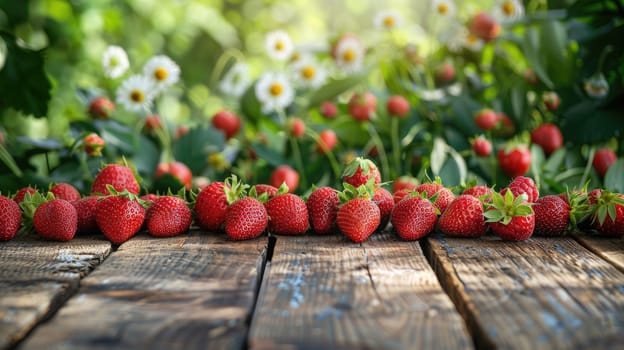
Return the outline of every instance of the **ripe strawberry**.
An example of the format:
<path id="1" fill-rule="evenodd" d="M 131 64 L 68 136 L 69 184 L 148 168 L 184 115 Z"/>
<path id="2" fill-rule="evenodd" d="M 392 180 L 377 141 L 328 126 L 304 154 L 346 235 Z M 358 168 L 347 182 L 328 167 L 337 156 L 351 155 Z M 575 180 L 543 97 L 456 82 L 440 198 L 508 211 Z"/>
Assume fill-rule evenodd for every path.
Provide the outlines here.
<path id="1" fill-rule="evenodd" d="M 96 206 L 96 223 L 106 238 L 114 244 L 120 244 L 130 239 L 139 231 L 143 224 L 145 217 L 145 210 L 133 195 L 111 195 L 101 199 Z"/>
<path id="2" fill-rule="evenodd" d="M 512 178 L 523 175 L 528 171 L 531 164 L 531 155 L 529 150 L 526 145 L 520 144 L 505 148 L 499 149 L 497 156 L 500 166 L 506 175 Z"/>
<path id="3" fill-rule="evenodd" d="M 396 204 L 393 209 L 391 216 L 391 221 L 395 230 L 400 237 L 405 240 L 417 240 L 427 235 L 433 230 L 437 220 L 437 210 L 431 201 L 416 194 L 410 194 Z"/>
<path id="4" fill-rule="evenodd" d="M 267 194 L 267 199 L 271 199 L 272 198 L 277 194 L 278 190 L 278 188 L 274 186 L 266 184 L 259 184 L 255 185 L 257 195 L 259 196 L 265 193 Z"/>
<path id="5" fill-rule="evenodd" d="M 105 141 L 98 135 L 94 133 L 91 133 L 83 138 L 83 146 L 86 154 L 90 156 L 101 156 L 102 149 L 105 145 Z"/>
<path id="6" fill-rule="evenodd" d="M 393 195 L 389 191 L 382 187 L 376 187 L 375 190 L 373 200 L 376 203 L 380 210 L 380 224 L 376 230 L 379 231 L 383 230 L 387 225 L 390 220 L 392 210 L 394 206 L 394 202 Z"/>
<path id="7" fill-rule="evenodd" d="M 616 162 L 617 158 L 616 154 L 610 149 L 606 148 L 601 148 L 603 149 L 598 149 L 595 153 L 592 163 L 594 168 L 600 177 L 604 177 L 612 164 Z"/>
<path id="8" fill-rule="evenodd" d="M 487 230 L 487 226 L 485 222 L 483 203 L 476 197 L 469 195 L 461 195 L 450 203 L 446 210 L 443 212 L 438 221 L 438 230 L 446 235 L 460 237 L 479 237 L 485 234 Z"/>
<path id="9" fill-rule="evenodd" d="M 335 224 L 339 203 L 338 192 L 334 189 L 330 187 L 320 187 L 313 191 L 308 198 L 306 205 L 307 205 L 310 222 L 313 232 L 320 234 L 326 234 L 332 231 Z"/>
<path id="10" fill-rule="evenodd" d="M 338 141 L 336 133 L 333 130 L 327 129 L 320 132 L 319 135 L 316 146 L 318 153 L 325 154 L 332 151 L 335 147 Z"/>
<path id="11" fill-rule="evenodd" d="M 192 221 L 192 213 L 183 199 L 173 196 L 161 196 L 154 201 L 147 211 L 145 219 L 148 232 L 153 236 L 158 237 L 169 237 L 178 235 L 188 231 Z"/>
<path id="12" fill-rule="evenodd" d="M 240 128 L 241 124 L 240 118 L 232 112 L 227 110 L 221 110 L 214 115 L 211 121 L 213 127 L 224 132 L 226 140 L 228 140 L 235 136 L 238 132 Z"/>
<path id="13" fill-rule="evenodd" d="M 111 116 L 115 109 L 115 105 L 110 99 L 106 97 L 101 96 L 93 99 L 89 106 L 89 111 L 90 115 L 94 118 L 103 119 L 107 119 Z"/>
<path id="14" fill-rule="evenodd" d="M 157 198 L 158 200 L 159 196 L 155 194 L 151 193 L 150 193 L 140 196 L 140 199 L 146 203 L 149 207 Z"/>
<path id="15" fill-rule="evenodd" d="M 269 217 L 269 221 L 268 225 L 269 231 L 275 234 L 290 235 L 297 235 L 304 234 L 307 230 L 309 226 L 309 216 L 305 201 L 298 196 L 291 193 L 283 193 L 275 196 L 264 204 Z"/>
<path id="16" fill-rule="evenodd" d="M 401 189 L 393 194 L 393 200 L 395 205 L 412 192 L 415 190 L 405 189 Z"/>
<path id="17" fill-rule="evenodd" d="M 476 155 L 480 157 L 486 157 L 490 155 L 492 151 L 492 146 L 491 142 L 484 137 L 483 136 L 479 136 L 473 140 L 472 143 L 472 148 Z"/>
<path id="18" fill-rule="evenodd" d="M 492 130 L 497 125 L 498 119 L 496 112 L 491 109 L 486 108 L 479 111 L 475 114 L 474 119 L 475 123 L 480 129 L 485 130 Z"/>
<path id="19" fill-rule="evenodd" d="M 13 197 L 13 199 L 18 205 L 23 201 L 26 194 L 27 193 L 28 193 L 32 195 L 37 191 L 35 189 L 29 186 L 19 189 L 18 191 Z"/>
<path id="20" fill-rule="evenodd" d="M 377 106 L 377 100 L 376 96 L 369 92 L 366 92 L 362 94 L 355 93 L 351 98 L 348 105 L 350 115 L 357 121 L 369 121 L 376 110 Z"/>
<path id="21" fill-rule="evenodd" d="M 96 209 L 98 202 L 98 196 L 88 196 L 72 203 L 77 213 L 77 233 L 95 233 L 99 231 L 95 218 Z"/>
<path id="22" fill-rule="evenodd" d="M 258 200 L 252 197 L 244 197 L 230 204 L 227 210 L 225 218 L 225 231 L 228 236 L 235 240 L 243 240 L 255 238 L 261 235 L 263 231 L 267 228 L 268 222 L 268 217 L 267 212 L 263 204 Z"/>
<path id="23" fill-rule="evenodd" d="M 524 196 L 515 197 L 511 191 L 506 191 L 504 196 L 497 192 L 492 192 L 492 202 L 488 203 L 488 207 L 484 214 L 490 227 L 495 234 L 506 240 L 524 240 L 530 238 L 533 233 L 535 225 L 535 215 L 530 205 L 525 200 Z"/>
<path id="24" fill-rule="evenodd" d="M 476 186 L 469 187 L 465 189 L 462 193 L 462 195 L 470 195 L 478 198 L 485 202 L 490 200 L 493 191 L 492 188 L 482 185 L 474 185 Z"/>
<path id="25" fill-rule="evenodd" d="M 77 212 L 73 205 L 68 201 L 61 199 L 53 199 L 42 204 L 37 207 L 32 218 L 34 227 L 37 233 L 44 238 L 59 241 L 68 241 L 73 238 L 77 230 Z"/>
<path id="26" fill-rule="evenodd" d="M 336 117 L 338 111 L 336 106 L 333 102 L 326 101 L 322 103 L 320 107 L 320 111 L 322 116 L 328 119 L 332 119 Z"/>
<path id="27" fill-rule="evenodd" d="M 544 236 L 561 236 L 565 234 L 570 221 L 570 205 L 558 196 L 548 195 L 537 200 L 532 207 L 535 214 L 535 225 L 534 234 Z"/>
<path id="28" fill-rule="evenodd" d="M 337 225 L 341 232 L 354 242 L 359 243 L 364 241 L 376 230 L 380 223 L 380 211 L 378 206 L 372 200 L 365 198 L 353 198 L 338 208 L 336 221 Z"/>
<path id="29" fill-rule="evenodd" d="M 496 38 L 500 34 L 501 28 L 500 24 L 490 15 L 484 12 L 480 12 L 475 15 L 470 21 L 468 25 L 469 31 L 473 34 L 487 42 L 492 40 Z"/>
<path id="30" fill-rule="evenodd" d="M 435 182 L 424 183 L 415 188 L 415 192 L 425 193 L 428 198 L 432 198 L 434 195 L 438 195 L 433 204 L 442 214 L 447 207 L 455 198 L 455 196 L 451 190 L 443 186 L 438 178 Z"/>
<path id="31" fill-rule="evenodd" d="M 290 135 L 296 138 L 300 138 L 304 135 L 305 131 L 305 122 L 300 118 L 290 118 L 288 124 L 288 131 Z"/>
<path id="32" fill-rule="evenodd" d="M 549 111 L 554 111 L 558 108 L 560 104 L 560 100 L 559 96 L 556 92 L 552 91 L 547 91 L 542 94 L 542 99 L 544 103 L 544 104 Z"/>
<path id="33" fill-rule="evenodd" d="M 547 156 L 555 152 L 555 151 L 563 146 L 563 137 L 561 132 L 557 126 L 551 123 L 546 123 L 539 126 L 531 132 L 531 142 L 540 146 L 541 146 Z"/>
<path id="34" fill-rule="evenodd" d="M 134 194 L 138 194 L 140 189 L 138 182 L 131 168 L 123 165 L 115 164 L 109 164 L 102 169 L 95 178 L 92 186 L 91 193 L 96 194 L 109 194 L 107 187 L 107 185 L 112 185 L 116 191 L 121 192 L 125 189 Z"/>
<path id="35" fill-rule="evenodd" d="M 299 173 L 288 165 L 281 165 L 274 170 L 271 175 L 270 180 L 270 184 L 278 189 L 284 182 L 288 186 L 288 190 L 291 194 L 293 192 L 297 189 L 299 182 Z"/>
<path id="36" fill-rule="evenodd" d="M 155 114 L 153 114 L 145 117 L 144 123 L 145 130 L 149 133 L 151 133 L 155 131 L 155 130 L 162 129 L 162 122 L 160 116 Z"/>
<path id="37" fill-rule="evenodd" d="M 403 175 L 405 176 L 401 176 L 394 181 L 392 185 L 392 192 L 395 193 L 401 190 L 405 189 L 409 190 L 413 190 L 419 185 L 419 181 L 415 178 L 411 176 Z"/>
<path id="38" fill-rule="evenodd" d="M 387 102 L 386 107 L 387 111 L 390 116 L 397 117 L 401 118 L 406 116 L 408 114 L 410 107 L 409 103 L 405 97 L 398 95 L 394 95 L 389 98 Z"/>
<path id="39" fill-rule="evenodd" d="M 502 112 L 497 112 L 497 121 L 496 126 L 494 130 L 496 135 L 505 137 L 513 135 L 515 132 L 515 125 L 513 120 L 509 116 Z"/>
<path id="40" fill-rule="evenodd" d="M 190 133 L 190 129 L 188 126 L 180 125 L 176 127 L 174 135 L 174 140 L 177 140 L 181 138 L 181 137 Z"/>
<path id="41" fill-rule="evenodd" d="M 453 65 L 449 62 L 445 62 L 437 66 L 434 70 L 434 78 L 438 84 L 444 84 L 452 82 L 455 78 L 456 73 Z"/>
<path id="42" fill-rule="evenodd" d="M 228 200 L 224 189 L 225 183 L 223 182 L 213 182 L 200 191 L 196 199 L 194 209 L 199 226 L 205 230 L 210 231 L 220 230 L 225 222 L 225 217 L 228 206 Z"/>
<path id="43" fill-rule="evenodd" d="M 381 176 L 377 167 L 371 160 L 360 157 L 357 157 L 347 164 L 344 169 L 342 176 L 342 181 L 350 184 L 355 187 L 366 184 L 370 179 L 374 179 L 374 184 L 379 184 L 381 181 Z"/>
<path id="44" fill-rule="evenodd" d="M 13 200 L 7 197 L 0 195 L 0 241 L 7 241 L 13 239 L 17 233 L 21 225 L 22 213 L 18 204 Z"/>
<path id="45" fill-rule="evenodd" d="M 51 187 L 49 191 L 53 193 L 56 199 L 62 199 L 66 200 L 70 202 L 79 200 L 82 197 L 76 188 L 70 184 L 66 183 L 59 183 Z"/>
<path id="46" fill-rule="evenodd" d="M 188 190 L 190 190 L 192 186 L 192 173 L 190 169 L 183 163 L 175 161 L 169 163 L 159 163 L 157 167 L 154 176 L 155 180 L 156 179 L 165 174 L 169 174 L 178 180 Z"/>
<path id="47" fill-rule="evenodd" d="M 595 192 L 590 193 L 590 200 L 593 204 L 591 206 L 592 227 L 607 236 L 616 237 L 620 238 L 624 236 L 624 194 L 616 193 L 605 190 L 600 190 Z"/>
<path id="48" fill-rule="evenodd" d="M 500 194 L 505 194 L 507 190 L 511 190 L 512 194 L 516 197 L 524 194 L 527 196 L 526 201 L 530 203 L 536 202 L 539 197 L 539 192 L 532 178 L 521 176 L 517 176 L 519 177 L 514 178 L 507 188 L 503 189 Z"/>

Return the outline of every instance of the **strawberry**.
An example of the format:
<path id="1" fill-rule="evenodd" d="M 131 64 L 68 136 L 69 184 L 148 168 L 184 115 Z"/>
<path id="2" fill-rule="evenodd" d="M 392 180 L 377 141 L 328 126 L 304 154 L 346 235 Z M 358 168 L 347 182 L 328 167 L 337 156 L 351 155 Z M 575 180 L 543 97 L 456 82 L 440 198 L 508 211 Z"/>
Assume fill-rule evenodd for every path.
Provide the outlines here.
<path id="1" fill-rule="evenodd" d="M 95 233 L 99 231 L 95 217 L 96 209 L 98 202 L 98 196 L 88 196 L 72 203 L 77 213 L 77 233 Z"/>
<path id="2" fill-rule="evenodd" d="M 547 91 L 542 94 L 542 99 L 545 106 L 549 111 L 554 111 L 559 108 L 560 102 L 560 98 L 558 94 L 556 92 L 552 91 Z"/>
<path id="3" fill-rule="evenodd" d="M 416 187 L 415 192 L 425 193 L 428 198 L 431 198 L 437 195 L 437 197 L 433 203 L 440 213 L 443 213 L 446 208 L 455 198 L 455 196 L 451 190 L 445 187 L 441 183 L 441 181 L 438 177 L 435 182 L 424 183 Z"/>
<path id="4" fill-rule="evenodd" d="M 220 230 L 225 222 L 225 217 L 228 205 L 228 201 L 225 190 L 225 182 L 213 182 L 200 191 L 195 201 L 194 212 L 195 210 L 196 219 L 200 227 L 205 230 L 212 231 Z"/>
<path id="5" fill-rule="evenodd" d="M 188 126 L 182 125 L 178 125 L 175 130 L 174 136 L 174 140 L 177 140 L 181 138 L 181 137 L 190 133 L 190 129 Z"/>
<path id="6" fill-rule="evenodd" d="M 155 180 L 156 179 L 165 174 L 169 174 L 179 181 L 187 190 L 190 190 L 192 186 L 192 179 L 193 177 L 190 169 L 183 163 L 175 161 L 169 163 L 158 163 L 154 176 Z"/>
<path id="7" fill-rule="evenodd" d="M 384 230 L 390 220 L 392 210 L 394 206 L 394 202 L 393 195 L 389 191 L 382 187 L 376 187 L 375 190 L 373 200 L 376 203 L 380 210 L 380 223 L 376 231 Z"/>
<path id="8" fill-rule="evenodd" d="M 488 201 L 491 199 L 492 192 L 493 192 L 492 188 L 482 185 L 474 185 L 463 190 L 462 195 L 470 195 L 478 198 L 482 200 L 483 202 Z"/>
<path id="9" fill-rule="evenodd" d="M 605 190 L 600 190 L 589 194 L 591 203 L 592 201 L 591 209 L 592 227 L 600 232 L 604 235 L 619 238 L 624 236 L 624 194 L 616 193 Z"/>
<path id="10" fill-rule="evenodd" d="M 162 122 L 160 116 L 155 114 L 145 116 L 144 123 L 145 132 L 151 133 L 157 130 L 162 129 Z"/>
<path id="11" fill-rule="evenodd" d="M 226 212 L 225 221 L 224 225 L 226 234 L 232 239 L 237 240 L 243 240 L 255 238 L 261 235 L 263 231 L 267 228 L 268 222 L 268 216 L 264 205 L 258 199 L 251 197 L 244 197 L 230 204 Z"/>
<path id="12" fill-rule="evenodd" d="M 283 193 L 275 196 L 264 204 L 269 217 L 269 221 L 268 225 L 269 231 L 275 234 L 288 235 L 297 235 L 304 234 L 307 230 L 309 226 L 309 216 L 305 201 L 298 196 L 291 193 Z"/>
<path id="13" fill-rule="evenodd" d="M 405 189 L 409 190 L 413 190 L 419 185 L 419 181 L 415 178 L 411 176 L 403 175 L 405 176 L 401 176 L 394 181 L 392 185 L 392 192 L 395 193 L 401 190 Z"/>
<path id="14" fill-rule="evenodd" d="M 0 195 L 0 241 L 7 241 L 13 239 L 17 233 L 21 225 L 22 213 L 18 204 L 13 200 L 7 197 Z"/>
<path id="15" fill-rule="evenodd" d="M 296 138 L 300 138 L 304 135 L 305 131 L 305 122 L 300 118 L 291 118 L 288 122 L 288 131 L 290 135 Z"/>
<path id="16" fill-rule="evenodd" d="M 346 182 L 343 184 L 344 190 L 338 193 L 340 203 L 336 218 L 336 224 L 341 232 L 355 243 L 359 243 L 365 241 L 379 226 L 381 219 L 379 207 L 372 200 L 374 193 L 374 189 L 373 178 L 366 183 L 367 184 L 356 187 Z"/>
<path id="17" fill-rule="evenodd" d="M 452 202 L 449 205 L 439 218 L 437 225 L 439 231 L 449 236 L 464 237 L 479 237 L 485 234 L 487 230 L 487 226 L 485 222 L 483 203 L 476 197 L 469 195 L 460 195 Z"/>
<path id="18" fill-rule="evenodd" d="M 89 106 L 89 111 L 90 115 L 94 118 L 101 119 L 107 119 L 111 116 L 115 109 L 115 105 L 109 98 L 102 96 L 93 99 Z"/>
<path id="19" fill-rule="evenodd" d="M 355 187 L 366 184 L 370 178 L 374 179 L 374 184 L 379 184 L 381 181 L 381 176 L 377 167 L 371 160 L 360 157 L 357 157 L 347 164 L 344 169 L 342 176 L 342 181 L 350 184 Z"/>
<path id="20" fill-rule="evenodd" d="M 226 110 L 222 110 L 213 115 L 211 122 L 214 128 L 220 130 L 224 133 L 226 140 L 230 139 L 236 135 L 240 129 L 241 123 L 239 116 L 230 111 Z"/>
<path id="21" fill-rule="evenodd" d="M 35 211 L 32 219 L 33 225 L 37 233 L 44 238 L 51 240 L 62 241 L 68 241 L 72 239 L 76 233 L 77 229 L 77 212 L 73 205 L 69 202 L 63 199 L 53 199 L 38 206 Z"/>
<path id="22" fill-rule="evenodd" d="M 90 133 L 83 138 L 83 146 L 86 154 L 90 156 L 101 156 L 102 149 L 105 145 L 105 141 L 101 137 L 95 133 Z"/>
<path id="23" fill-rule="evenodd" d="M 444 62 L 436 67 L 434 70 L 434 78 L 438 84 L 446 84 L 452 82 L 455 78 L 456 73 L 453 65 L 448 62 Z"/>
<path id="24" fill-rule="evenodd" d="M 338 197 L 338 192 L 334 189 L 330 187 L 321 187 L 314 190 L 307 199 L 306 205 L 307 205 L 310 222 L 312 229 L 315 233 L 324 234 L 331 232 L 334 227 L 336 219 L 338 208 L 340 201 Z"/>
<path id="25" fill-rule="evenodd" d="M 49 192 L 53 193 L 56 199 L 62 199 L 66 200 L 70 202 L 79 200 L 82 197 L 76 188 L 70 184 L 66 183 L 59 183 L 50 188 Z"/>
<path id="26" fill-rule="evenodd" d="M 417 240 L 427 235 L 433 230 L 437 220 L 437 210 L 430 200 L 419 195 L 414 192 L 409 194 L 395 205 L 391 214 L 391 221 L 393 226 L 399 237 L 405 240 Z"/>
<path id="27" fill-rule="evenodd" d="M 396 204 L 401 201 L 401 200 L 407 196 L 412 192 L 414 192 L 414 190 L 406 189 L 401 189 L 393 194 L 393 198 L 394 204 Z"/>
<path id="28" fill-rule="evenodd" d="M 559 128 L 555 125 L 551 123 L 546 123 L 541 125 L 534 129 L 531 133 L 531 142 L 538 145 L 543 149 L 545 154 L 548 156 L 563 146 L 563 137 L 561 132 Z"/>
<path id="29" fill-rule="evenodd" d="M 289 192 L 293 192 L 297 189 L 299 182 L 299 173 L 288 165 L 281 165 L 275 169 L 272 173 L 269 181 L 272 186 L 278 188 L 284 183 L 286 183 Z"/>
<path id="30" fill-rule="evenodd" d="M 140 189 L 136 178 L 132 169 L 126 166 L 118 164 L 109 164 L 100 171 L 95 178 L 91 189 L 91 193 L 96 194 L 110 194 L 106 186 L 111 184 L 116 191 L 120 192 L 126 189 L 131 193 L 138 194 Z"/>
<path id="31" fill-rule="evenodd" d="M 335 147 L 338 141 L 336 133 L 333 130 L 327 129 L 319 132 L 319 137 L 316 144 L 317 151 L 321 154 L 325 154 L 332 151 Z"/>
<path id="32" fill-rule="evenodd" d="M 533 233 L 535 225 L 535 215 L 531 207 L 526 201 L 526 194 L 515 197 L 511 191 L 506 191 L 504 195 L 497 192 L 492 192 L 492 202 L 487 204 L 487 208 L 484 214 L 490 227 L 495 234 L 506 240 L 524 240 L 530 238 Z"/>
<path id="33" fill-rule="evenodd" d="M 366 92 L 362 94 L 357 93 L 353 94 L 348 104 L 349 114 L 357 121 L 367 121 L 371 120 L 372 116 L 376 110 L 377 104 L 377 100 L 376 96 L 369 92 Z"/>
<path id="34" fill-rule="evenodd" d="M 114 244 L 120 244 L 132 238 L 139 230 L 142 226 L 145 218 L 145 210 L 134 196 L 122 195 L 111 195 L 101 199 L 96 206 L 96 223 L 106 238 Z"/>
<path id="35" fill-rule="evenodd" d="M 494 17 L 484 12 L 479 12 L 469 21 L 468 26 L 470 32 L 481 39 L 487 42 L 495 39 L 500 33 L 501 27 Z"/>
<path id="36" fill-rule="evenodd" d="M 328 119 L 332 119 L 336 117 L 338 111 L 336 106 L 333 102 L 326 101 L 321 104 L 320 108 L 320 112 L 322 116 Z"/>
<path id="37" fill-rule="evenodd" d="M 405 97 L 398 95 L 394 95 L 389 98 L 386 104 L 386 108 L 388 113 L 388 115 L 401 118 L 407 116 L 410 108 L 410 104 Z"/>
<path id="38" fill-rule="evenodd" d="M 539 81 L 539 79 L 536 73 L 530 68 L 526 68 L 524 72 L 523 73 L 523 77 L 526 83 L 530 85 L 537 85 Z"/>
<path id="39" fill-rule="evenodd" d="M 498 117 L 496 113 L 491 109 L 486 108 L 477 112 L 474 117 L 474 121 L 477 126 L 481 129 L 486 131 L 494 129 L 498 121 Z"/>
<path id="40" fill-rule="evenodd" d="M 492 146 L 491 142 L 484 137 L 483 136 L 479 136 L 472 140 L 471 145 L 474 152 L 477 156 L 482 157 L 486 157 L 490 155 L 492 151 Z"/>
<path id="41" fill-rule="evenodd" d="M 188 231 L 192 221 L 192 213 L 183 199 L 173 196 L 161 196 L 156 199 L 149 208 L 146 213 L 145 219 L 148 232 L 153 236 L 158 237 L 168 237 L 175 236 Z"/>
<path id="42" fill-rule="evenodd" d="M 566 233 L 570 220 L 570 205 L 558 196 L 552 195 L 548 195 L 538 199 L 532 207 L 535 214 L 535 225 L 534 234 L 544 236 L 561 236 Z"/>
<path id="43" fill-rule="evenodd" d="M 140 199 L 148 205 L 148 206 L 152 204 L 155 200 L 159 198 L 159 196 L 155 194 L 151 193 L 150 193 L 140 196 Z"/>
<path id="44" fill-rule="evenodd" d="M 519 176 L 514 178 L 507 188 L 503 189 L 500 193 L 504 195 L 507 190 L 510 190 L 515 197 L 516 197 L 522 194 L 525 194 L 527 198 L 525 199 L 530 203 L 536 202 L 539 197 L 539 192 L 532 178 L 521 176 Z"/>
<path id="45" fill-rule="evenodd" d="M 26 194 L 27 193 L 28 193 L 32 195 L 37 191 L 35 189 L 29 186 L 19 189 L 17 192 L 13 197 L 13 199 L 18 205 L 23 201 Z"/>
<path id="46" fill-rule="evenodd" d="M 258 195 L 262 195 L 263 193 L 267 193 L 267 199 L 271 199 L 272 198 L 277 194 L 278 190 L 278 188 L 274 186 L 266 184 L 258 184 L 256 185 L 255 186 L 257 194 Z"/>
<path id="47" fill-rule="evenodd" d="M 498 151 L 497 157 L 501 168 L 506 175 L 512 178 L 523 175 L 528 171 L 531 164 L 531 155 L 529 150 L 525 145 L 521 144 L 519 145 L 513 145 L 509 147 L 503 148 Z"/>
<path id="48" fill-rule="evenodd" d="M 515 131 L 515 125 L 513 120 L 509 116 L 502 112 L 497 112 L 497 121 L 496 126 L 494 130 L 497 136 L 505 136 L 505 137 L 513 135 Z"/>
<path id="49" fill-rule="evenodd" d="M 612 164 L 616 162 L 617 158 L 616 154 L 610 149 L 606 148 L 603 148 L 596 151 L 593 159 L 592 164 L 594 168 L 600 177 L 604 177 Z"/>

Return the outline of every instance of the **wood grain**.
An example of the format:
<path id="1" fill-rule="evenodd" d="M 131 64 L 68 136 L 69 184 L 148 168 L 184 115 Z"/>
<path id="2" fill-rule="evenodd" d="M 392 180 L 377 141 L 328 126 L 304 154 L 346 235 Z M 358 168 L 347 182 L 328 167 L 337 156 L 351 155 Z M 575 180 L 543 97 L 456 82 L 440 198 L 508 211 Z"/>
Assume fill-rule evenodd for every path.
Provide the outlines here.
<path id="1" fill-rule="evenodd" d="M 243 348 L 247 333 L 247 320 L 253 308 L 259 270 L 262 266 L 267 241 L 266 237 L 251 241 L 237 242 L 229 240 L 223 235 L 194 232 L 177 237 L 155 239 L 142 234 L 125 243 L 92 274 L 83 280 L 79 292 L 47 323 L 38 328 L 24 343 L 24 348 L 103 349 L 117 348 L 140 349 L 154 349 Z"/>
<path id="2" fill-rule="evenodd" d="M 624 341 L 624 274 L 571 239 L 535 238 L 520 242 L 506 242 L 491 236 L 476 240 L 445 238 L 441 236 L 435 236 L 427 239 L 425 249 L 443 285 L 465 318 L 479 348 L 562 349 L 605 349 L 622 348 Z"/>
<path id="3" fill-rule="evenodd" d="M 391 233 L 375 234 L 362 245 L 352 243 L 342 236 L 324 236 L 278 237 L 273 257 L 266 269 L 249 336 L 249 347 L 253 349 L 306 348 L 330 348 L 415 349 L 422 348 L 441 349 L 445 348 L 460 349 L 473 347 L 460 315 L 456 312 L 452 303 L 442 290 L 417 243 L 397 241 Z"/>
<path id="4" fill-rule="evenodd" d="M 76 292 L 80 280 L 98 265 L 111 252 L 111 245 L 108 241 L 91 237 L 78 237 L 69 242 L 56 242 L 44 240 L 35 235 L 20 235 L 13 240 L 0 243 L 0 349 L 11 347 L 22 339 L 31 329 L 58 309 L 66 299 Z"/>
<path id="5" fill-rule="evenodd" d="M 598 255 L 612 264 L 621 271 L 624 272 L 624 239 L 620 238 L 601 237 L 597 236 L 577 235 L 573 237 L 582 245 L 594 253 Z"/>

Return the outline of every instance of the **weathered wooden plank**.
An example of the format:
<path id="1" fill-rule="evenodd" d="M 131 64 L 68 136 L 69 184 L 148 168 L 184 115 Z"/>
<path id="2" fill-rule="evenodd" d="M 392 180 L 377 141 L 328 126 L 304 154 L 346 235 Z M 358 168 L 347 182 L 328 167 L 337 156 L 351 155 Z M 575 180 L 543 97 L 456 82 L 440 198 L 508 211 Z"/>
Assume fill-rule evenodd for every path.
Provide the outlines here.
<path id="1" fill-rule="evenodd" d="M 440 236 L 428 237 L 425 249 L 443 285 L 465 318 L 478 347 L 485 348 L 558 349 L 605 349 L 622 348 L 624 344 L 624 274 L 571 239 L 534 238 L 521 242 L 507 242 L 491 236 L 477 240 L 444 238 Z"/>
<path id="2" fill-rule="evenodd" d="M 390 233 L 373 235 L 365 244 L 355 244 L 340 236 L 324 236 L 278 237 L 272 260 L 267 266 L 250 330 L 249 347 L 255 349 L 298 348 L 397 348 L 414 349 L 473 348 L 463 321 L 450 300 L 442 290 L 418 243 L 397 241 Z"/>
<path id="3" fill-rule="evenodd" d="M 615 238 L 595 236 L 578 235 L 574 237 L 579 243 L 594 253 L 598 255 L 612 264 L 621 271 L 624 272 L 624 239 L 620 238 Z"/>
<path id="4" fill-rule="evenodd" d="M 108 349 L 112 348 L 151 349 L 242 348 L 246 340 L 248 318 L 253 308 L 259 271 L 263 264 L 263 257 L 266 247 L 266 237 L 244 242 L 233 242 L 224 236 L 195 231 L 178 237 L 158 239 L 140 235 L 125 243 L 94 272 L 82 281 L 80 291 L 48 322 L 40 326 L 24 343 L 24 349 L 51 348 L 76 349 Z"/>
<path id="5" fill-rule="evenodd" d="M 111 245 L 108 241 L 91 237 L 78 237 L 69 242 L 55 242 L 44 240 L 34 235 L 20 235 L 13 240 L 0 243 L 0 349 L 7 348 L 17 343 L 34 327 L 41 321 L 56 311 L 69 296 L 76 292 L 80 280 L 105 258 L 111 252 Z"/>

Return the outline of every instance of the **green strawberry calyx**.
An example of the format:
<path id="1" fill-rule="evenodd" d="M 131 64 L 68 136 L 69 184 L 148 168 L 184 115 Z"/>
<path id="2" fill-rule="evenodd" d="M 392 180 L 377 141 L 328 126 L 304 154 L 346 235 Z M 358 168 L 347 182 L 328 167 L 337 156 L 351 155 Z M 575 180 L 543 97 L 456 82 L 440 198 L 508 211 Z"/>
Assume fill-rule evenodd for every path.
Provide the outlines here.
<path id="1" fill-rule="evenodd" d="M 373 162 L 363 157 L 356 157 L 355 159 L 347 164 L 342 175 L 344 177 L 348 177 L 352 176 L 356 173 L 358 168 L 361 168 L 362 174 L 366 175 L 370 174 L 370 165 Z"/>
<path id="2" fill-rule="evenodd" d="M 22 210 L 23 214 L 23 226 L 29 228 L 33 226 L 32 220 L 35 212 L 38 207 L 44 203 L 55 199 L 55 195 L 51 192 L 48 192 L 44 195 L 38 191 L 32 193 L 26 192 L 23 201 L 19 205 Z"/>
<path id="3" fill-rule="evenodd" d="M 589 182 L 580 190 L 578 190 L 566 188 L 566 197 L 570 208 L 569 217 L 570 223 L 569 221 L 568 230 L 571 231 L 578 231 L 578 224 L 586 220 L 591 215 L 592 211 L 592 206 L 590 202 L 587 189 Z"/>
<path id="4" fill-rule="evenodd" d="M 107 190 L 110 194 L 110 196 L 118 196 L 125 197 L 132 201 L 135 201 L 140 204 L 143 208 L 147 208 L 150 206 L 150 202 L 142 199 L 137 195 L 133 193 L 130 192 L 126 189 L 120 192 L 115 189 L 111 184 L 107 184 L 106 187 Z M 109 197 L 107 196 L 101 196 L 104 197 Z"/>
<path id="5" fill-rule="evenodd" d="M 375 187 L 374 183 L 375 179 L 370 177 L 366 183 L 356 187 L 348 183 L 343 183 L 343 191 L 337 193 L 341 204 L 344 204 L 355 198 L 363 198 L 371 200 L 374 198 Z"/>
<path id="6" fill-rule="evenodd" d="M 624 195 L 618 193 L 605 190 L 601 190 L 600 197 L 595 198 L 595 202 L 592 206 L 591 210 L 592 216 L 592 222 L 598 221 L 601 226 L 603 225 L 608 215 L 612 222 L 616 222 L 617 212 L 616 205 L 624 206 Z"/>
<path id="7" fill-rule="evenodd" d="M 534 212 L 527 200 L 527 195 L 523 193 L 515 198 L 511 191 L 506 191 L 504 196 L 497 192 L 492 192 L 492 202 L 487 204 L 487 208 L 484 214 L 487 222 L 499 222 L 504 225 L 508 225 L 514 217 L 533 215 Z"/>
<path id="8" fill-rule="evenodd" d="M 244 197 L 247 196 L 247 192 L 249 188 L 249 186 L 238 179 L 237 175 L 232 174 L 231 176 L 225 179 L 223 189 L 226 195 L 227 203 L 231 204 Z"/>

